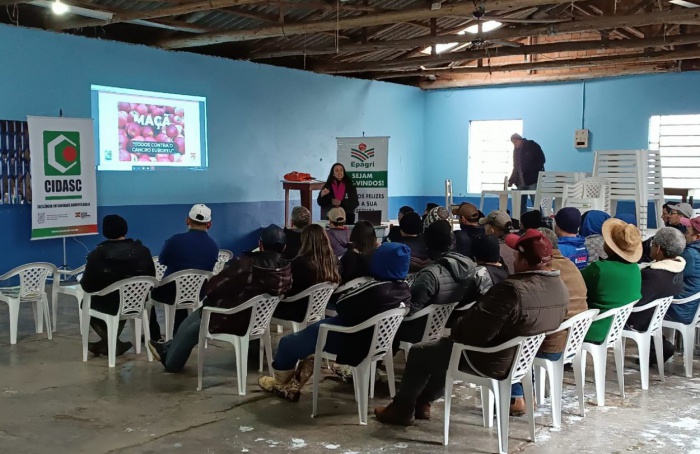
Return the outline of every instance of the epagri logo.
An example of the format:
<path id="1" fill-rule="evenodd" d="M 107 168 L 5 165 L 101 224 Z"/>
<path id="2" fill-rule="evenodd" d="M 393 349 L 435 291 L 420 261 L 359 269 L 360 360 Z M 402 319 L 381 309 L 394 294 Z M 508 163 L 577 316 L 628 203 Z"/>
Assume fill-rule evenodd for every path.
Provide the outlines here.
<path id="1" fill-rule="evenodd" d="M 56 177 L 77 176 L 81 176 L 80 151 L 80 133 L 75 131 L 44 131 L 43 135 L 44 161 L 44 172 L 46 177 Z M 44 183 L 46 194 L 61 193 L 78 192 L 82 190 L 82 181 L 78 178 L 47 178 Z"/>
<path id="2" fill-rule="evenodd" d="M 374 148 L 368 149 L 365 143 L 360 143 L 357 149 L 351 148 L 351 156 L 355 161 L 351 161 L 351 168 L 370 168 L 374 167 L 375 163 L 373 162 L 366 162 L 375 156 Z"/>

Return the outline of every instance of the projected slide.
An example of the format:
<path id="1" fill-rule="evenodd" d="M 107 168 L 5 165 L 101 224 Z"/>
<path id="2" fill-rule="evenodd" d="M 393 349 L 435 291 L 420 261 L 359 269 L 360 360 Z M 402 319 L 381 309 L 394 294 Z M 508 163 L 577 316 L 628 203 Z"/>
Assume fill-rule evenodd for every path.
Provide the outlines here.
<path id="1" fill-rule="evenodd" d="M 207 155 L 206 98 L 193 96 L 143 91 L 92 85 L 92 105 L 98 154 L 97 159 L 97 169 L 101 171 L 127 171 L 179 169 L 201 170 L 207 167 Z"/>

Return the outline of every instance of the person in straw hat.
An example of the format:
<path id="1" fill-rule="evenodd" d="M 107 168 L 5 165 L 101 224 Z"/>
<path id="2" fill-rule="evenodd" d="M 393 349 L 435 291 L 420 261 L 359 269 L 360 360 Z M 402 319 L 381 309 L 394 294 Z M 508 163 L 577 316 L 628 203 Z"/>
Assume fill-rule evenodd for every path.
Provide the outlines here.
<path id="1" fill-rule="evenodd" d="M 642 240 L 640 232 L 636 227 L 621 220 L 615 218 L 606 220 L 602 227 L 602 234 L 604 241 L 604 250 L 608 258 L 593 263 L 581 271 L 587 288 L 587 300 L 589 309 L 599 309 L 601 313 L 626 305 L 641 298 L 641 272 L 637 264 L 642 254 Z M 592 324 L 585 338 L 585 342 L 599 343 L 603 342 L 611 326 L 612 318 L 606 318 Z"/>

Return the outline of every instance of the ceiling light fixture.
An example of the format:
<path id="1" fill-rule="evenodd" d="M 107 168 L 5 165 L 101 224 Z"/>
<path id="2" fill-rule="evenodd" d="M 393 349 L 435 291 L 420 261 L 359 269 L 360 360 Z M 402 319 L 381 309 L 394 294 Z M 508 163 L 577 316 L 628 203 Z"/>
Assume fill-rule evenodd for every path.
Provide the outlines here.
<path id="1" fill-rule="evenodd" d="M 63 3 L 59 0 L 56 0 L 52 3 L 51 8 L 54 14 L 58 15 L 62 15 L 68 12 L 69 8 L 69 6 Z"/>

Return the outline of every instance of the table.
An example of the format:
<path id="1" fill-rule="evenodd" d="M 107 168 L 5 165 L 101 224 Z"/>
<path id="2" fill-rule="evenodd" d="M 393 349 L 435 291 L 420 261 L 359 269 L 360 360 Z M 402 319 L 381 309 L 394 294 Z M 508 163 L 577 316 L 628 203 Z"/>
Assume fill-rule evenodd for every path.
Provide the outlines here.
<path id="1" fill-rule="evenodd" d="M 313 201 L 313 191 L 318 191 L 322 189 L 326 182 L 317 181 L 299 182 L 294 182 L 285 180 L 281 180 L 285 194 L 285 216 L 284 225 L 288 225 L 290 217 L 289 208 L 289 190 L 298 190 L 301 194 L 301 205 L 306 208 L 312 213 Z"/>
<path id="2" fill-rule="evenodd" d="M 512 207 L 511 218 L 515 219 L 519 219 L 521 211 L 521 196 L 526 195 L 534 195 L 538 192 L 535 190 L 519 190 L 516 189 L 512 190 L 483 190 L 481 196 L 480 209 L 483 213 L 484 200 L 486 195 L 494 195 L 499 197 L 499 210 L 503 211 L 507 211 L 507 205 L 509 194 L 512 199 Z M 518 217 L 514 218 L 516 214 Z"/>

